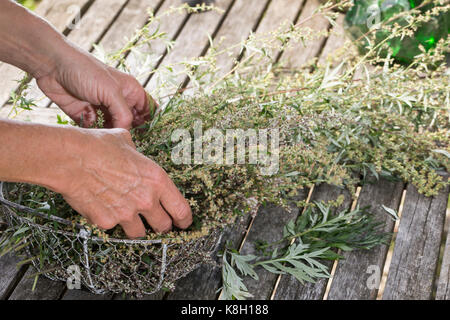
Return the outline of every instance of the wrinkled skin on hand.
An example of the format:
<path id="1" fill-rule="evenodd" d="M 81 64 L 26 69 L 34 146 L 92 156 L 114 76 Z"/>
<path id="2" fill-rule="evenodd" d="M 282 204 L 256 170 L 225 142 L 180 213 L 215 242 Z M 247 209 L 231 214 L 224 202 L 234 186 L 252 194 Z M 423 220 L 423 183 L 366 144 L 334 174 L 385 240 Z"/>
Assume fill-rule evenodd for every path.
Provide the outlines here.
<path id="1" fill-rule="evenodd" d="M 174 225 L 180 228 L 186 228 L 192 223 L 192 214 L 187 202 L 161 167 L 136 151 L 129 132 L 123 129 L 139 126 L 149 119 L 157 102 L 151 102 L 144 89 L 136 79 L 104 64 L 69 41 L 47 22 L 12 1 L 0 1 L 0 60 L 23 69 L 35 78 L 40 89 L 80 126 L 91 127 L 95 123 L 98 109 L 104 112 L 105 127 L 114 129 L 85 129 L 68 126 L 57 126 L 18 122 L 0 119 L 0 178 L 5 181 L 30 183 L 44 186 L 63 195 L 69 204 L 91 222 L 104 229 L 108 229 L 120 224 L 130 238 L 145 236 L 145 228 L 139 214 L 143 216 L 157 233 L 168 231 Z"/>
<path id="2" fill-rule="evenodd" d="M 149 98 L 144 89 L 135 78 L 122 72 L 105 65 L 93 57 L 78 50 L 73 50 L 58 63 L 56 68 L 49 73 L 41 76 L 36 80 L 40 89 L 70 117 L 78 124 L 84 127 L 90 127 L 95 123 L 97 116 L 97 110 L 102 110 L 105 116 L 105 128 L 117 127 L 128 129 L 139 126 L 150 119 Z"/>
<path id="3" fill-rule="evenodd" d="M 102 229 L 110 229 L 120 224 L 129 238 L 145 237 L 145 227 L 139 215 L 145 218 L 154 231 L 162 233 L 171 230 L 173 225 L 185 229 L 192 223 L 192 214 L 187 202 L 162 168 L 136 151 L 129 132 L 123 129 L 139 126 L 150 119 L 149 97 L 136 79 L 124 73 L 107 66 L 90 55 L 74 49 L 59 62 L 54 70 L 38 78 L 37 82 L 42 91 L 76 122 L 84 127 L 90 127 L 96 122 L 97 110 L 103 111 L 106 128 L 124 128 L 108 130 L 85 130 L 86 141 L 78 159 L 78 165 L 67 169 L 77 174 L 62 183 L 61 193 L 69 204 L 89 221 Z"/>
<path id="4" fill-rule="evenodd" d="M 69 204 L 89 221 L 102 229 L 110 229 L 120 224 L 129 238 L 143 237 L 145 233 L 145 227 L 139 215 L 143 216 L 155 232 L 168 232 L 174 225 L 185 230 L 192 222 L 192 213 L 187 202 L 163 169 L 151 160 L 136 151 L 129 132 L 122 129 L 98 129 L 96 130 L 85 130 L 85 137 L 81 140 L 86 140 L 85 149 L 76 159 L 76 165 L 70 169 L 73 175 L 68 177 L 62 184 L 61 193 Z"/>

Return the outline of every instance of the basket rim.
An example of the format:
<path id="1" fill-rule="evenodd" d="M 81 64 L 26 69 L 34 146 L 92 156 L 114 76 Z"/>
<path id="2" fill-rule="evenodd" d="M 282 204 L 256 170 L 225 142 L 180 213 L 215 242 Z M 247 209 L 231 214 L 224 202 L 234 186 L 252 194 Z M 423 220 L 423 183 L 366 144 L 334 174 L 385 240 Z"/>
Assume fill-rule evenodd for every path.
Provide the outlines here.
<path id="1" fill-rule="evenodd" d="M 170 240 L 163 241 L 162 239 L 150 240 L 135 240 L 129 239 L 109 238 L 105 239 L 100 237 L 94 236 L 83 226 L 78 224 L 75 225 L 71 222 L 62 218 L 43 214 L 34 209 L 13 202 L 5 198 L 3 187 L 5 183 L 4 181 L 0 181 L 0 205 L 6 208 L 11 215 L 20 220 L 25 222 L 33 227 L 40 228 L 53 232 L 76 238 L 81 238 L 92 241 L 107 243 L 105 242 L 127 244 L 138 244 L 142 245 L 151 244 L 163 244 L 166 242 L 170 242 Z M 78 233 L 67 231 L 50 229 L 48 226 L 38 224 L 25 217 L 20 215 L 11 209 L 22 210 L 41 217 L 45 219 L 53 220 L 67 225 L 71 225 L 81 230 Z"/>

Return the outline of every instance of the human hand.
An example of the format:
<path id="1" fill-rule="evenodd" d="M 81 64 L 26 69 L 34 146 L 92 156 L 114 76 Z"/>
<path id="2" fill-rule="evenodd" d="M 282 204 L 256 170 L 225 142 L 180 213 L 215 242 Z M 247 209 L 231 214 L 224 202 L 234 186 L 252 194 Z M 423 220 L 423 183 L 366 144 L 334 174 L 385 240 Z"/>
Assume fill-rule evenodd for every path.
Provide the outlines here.
<path id="1" fill-rule="evenodd" d="M 128 129 L 139 126 L 150 119 L 157 106 L 156 102 L 149 96 L 135 78 L 108 66 L 99 61 L 91 55 L 73 47 L 68 47 L 59 56 L 54 68 L 48 73 L 40 75 L 37 79 L 37 83 L 41 90 L 78 124 L 84 127 L 91 127 L 97 119 L 97 110 L 101 110 L 105 117 L 105 127 L 110 128 L 114 127 Z"/>
<path id="2" fill-rule="evenodd" d="M 139 216 L 140 213 L 146 220 L 155 232 L 162 233 L 168 231 L 172 228 L 172 224 L 182 229 L 187 228 L 192 222 L 192 213 L 187 202 L 163 169 L 151 160 L 136 151 L 129 132 L 122 129 L 81 129 L 81 137 L 75 137 L 78 148 L 71 153 L 75 160 L 67 163 L 66 174 L 62 176 L 56 188 L 70 205 L 75 210 L 101 229 L 110 229 L 120 224 L 129 238 L 145 237 L 145 227 Z"/>
<path id="3" fill-rule="evenodd" d="M 88 53 L 77 47 L 45 21 L 19 5 L 14 1 L 0 1 L 0 60 L 16 66 L 31 74 L 36 79 L 40 89 L 77 123 L 89 128 L 95 122 L 98 108 L 104 112 L 106 122 L 104 127 L 118 127 L 129 129 L 133 126 L 138 126 L 148 120 L 153 110 L 149 110 L 149 102 L 152 109 L 156 109 L 156 103 L 146 95 L 145 91 L 135 78 L 105 65 Z"/>

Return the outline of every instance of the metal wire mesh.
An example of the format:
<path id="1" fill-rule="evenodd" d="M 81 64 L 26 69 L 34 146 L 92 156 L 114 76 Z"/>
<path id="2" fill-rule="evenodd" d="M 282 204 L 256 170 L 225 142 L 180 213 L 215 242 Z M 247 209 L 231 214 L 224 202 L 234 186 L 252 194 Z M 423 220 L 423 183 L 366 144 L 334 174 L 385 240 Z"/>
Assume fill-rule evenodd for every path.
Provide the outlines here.
<path id="1" fill-rule="evenodd" d="M 39 273 L 53 280 L 66 281 L 72 274 L 68 271 L 70 266 L 77 266 L 80 273 L 81 284 L 94 293 L 101 294 L 110 292 L 133 294 L 139 296 L 159 291 L 162 287 L 173 288 L 174 282 L 194 269 L 198 264 L 210 260 L 211 254 L 216 248 L 219 230 L 212 231 L 208 236 L 187 242 L 179 243 L 164 242 L 160 240 L 134 240 L 109 238 L 105 239 L 93 236 L 86 228 L 80 225 L 73 225 L 70 221 L 54 216 L 48 216 L 31 208 L 20 205 L 5 198 L 4 183 L 0 181 L 0 210 L 13 234 L 22 233 L 26 239 L 26 245 L 21 251 L 28 259 L 32 259 L 32 263 Z M 72 227 L 72 231 L 66 231 L 67 228 L 60 228 L 61 224 Z M 44 219 L 46 223 L 38 223 Z"/>

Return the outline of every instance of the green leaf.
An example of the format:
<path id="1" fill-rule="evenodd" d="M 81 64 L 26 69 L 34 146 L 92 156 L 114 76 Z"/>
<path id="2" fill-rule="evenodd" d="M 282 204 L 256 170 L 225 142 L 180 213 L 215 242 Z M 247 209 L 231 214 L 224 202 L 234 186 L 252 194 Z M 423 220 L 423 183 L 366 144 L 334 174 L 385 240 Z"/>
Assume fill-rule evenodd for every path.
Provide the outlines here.
<path id="1" fill-rule="evenodd" d="M 393 209 L 385 206 L 383 205 L 381 205 L 384 210 L 391 215 L 391 218 L 395 221 L 396 221 L 400 218 L 399 217 L 397 213 L 396 210 Z"/>
<path id="2" fill-rule="evenodd" d="M 241 255 L 237 253 L 231 252 L 230 251 L 231 259 L 231 265 L 235 265 L 240 272 L 245 276 L 251 276 L 254 280 L 259 280 L 259 278 L 251 264 L 249 264 L 249 261 L 252 261 L 256 259 L 256 256 L 252 255 Z"/>
<path id="3" fill-rule="evenodd" d="M 223 284 L 222 289 L 222 293 L 219 299 L 226 300 L 232 300 L 236 299 L 239 300 L 243 300 L 253 297 L 253 295 L 249 293 L 241 278 L 238 275 L 231 265 L 228 262 L 226 257 L 228 251 L 226 250 L 223 255 L 222 260 L 223 260 L 222 275 L 222 280 Z"/>
<path id="4" fill-rule="evenodd" d="M 450 152 L 446 151 L 448 150 L 439 149 L 435 149 L 431 151 L 441 154 L 442 154 L 448 158 L 450 159 Z"/>

